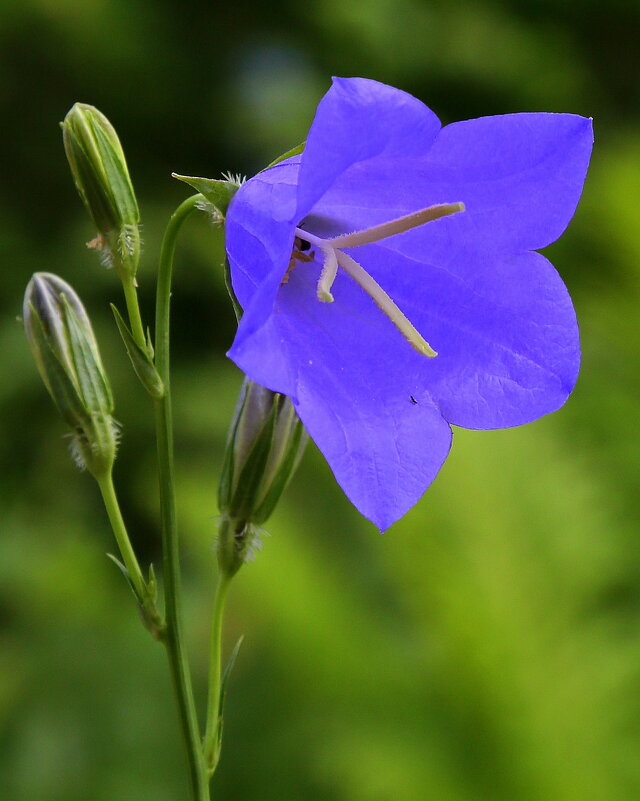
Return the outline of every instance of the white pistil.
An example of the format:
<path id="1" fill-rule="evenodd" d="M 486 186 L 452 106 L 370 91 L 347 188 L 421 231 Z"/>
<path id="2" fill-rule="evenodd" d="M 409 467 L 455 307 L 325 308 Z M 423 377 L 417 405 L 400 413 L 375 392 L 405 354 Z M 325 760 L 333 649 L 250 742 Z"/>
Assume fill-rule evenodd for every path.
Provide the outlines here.
<path id="1" fill-rule="evenodd" d="M 353 259 L 347 254 L 337 250 L 336 254 L 338 263 L 374 301 L 380 309 L 401 332 L 416 351 L 431 358 L 437 356 L 437 352 L 431 347 L 377 282 Z"/>
<path id="2" fill-rule="evenodd" d="M 318 247 L 323 254 L 324 261 L 317 287 L 317 298 L 322 302 L 334 302 L 331 288 L 335 280 L 339 265 L 367 293 L 381 310 L 405 337 L 416 351 L 429 357 L 434 357 L 438 354 L 421 335 L 384 290 L 366 270 L 348 254 L 342 252 L 341 248 L 350 248 L 373 243 L 397 234 L 403 233 L 424 224 L 465 210 L 464 202 L 435 205 L 367 229 L 341 235 L 331 239 L 324 239 L 299 228 L 296 229 L 296 237 Z"/>
<path id="3" fill-rule="evenodd" d="M 329 303 L 335 300 L 330 290 L 336 278 L 338 266 L 337 254 L 333 247 L 323 247 L 322 252 L 324 256 L 324 262 L 317 286 L 317 297 L 319 301 Z"/>

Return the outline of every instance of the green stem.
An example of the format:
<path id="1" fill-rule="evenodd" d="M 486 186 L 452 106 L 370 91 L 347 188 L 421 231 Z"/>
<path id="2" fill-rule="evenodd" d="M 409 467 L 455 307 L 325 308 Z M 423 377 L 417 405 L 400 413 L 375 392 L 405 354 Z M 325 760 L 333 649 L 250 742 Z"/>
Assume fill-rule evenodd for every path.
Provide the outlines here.
<path id="1" fill-rule="evenodd" d="M 183 223 L 194 209 L 201 196 L 197 195 L 184 201 L 171 217 L 164 236 L 158 272 L 156 306 L 156 339 L 155 344 L 156 366 L 166 389 L 165 397 L 155 402 L 157 444 L 163 551 L 163 567 L 165 596 L 166 632 L 164 640 L 168 654 L 186 749 L 193 797 L 194 801 L 209 801 L 208 779 L 201 748 L 199 729 L 190 674 L 182 635 L 179 553 L 174 484 L 172 415 L 169 372 L 170 364 L 169 336 L 170 332 L 170 304 L 172 269 L 177 235 Z"/>
<path id="2" fill-rule="evenodd" d="M 108 470 L 103 477 L 96 478 L 98 483 L 109 519 L 118 545 L 119 550 L 138 599 L 142 602 L 146 594 L 146 587 L 141 570 L 129 538 L 116 495 L 112 477 L 112 471 Z"/>
<path id="3" fill-rule="evenodd" d="M 209 776 L 213 775 L 219 758 L 220 744 L 219 730 L 222 674 L 222 627 L 225 603 L 231 576 L 220 573 L 214 600 L 211 634 L 211 640 L 209 686 L 206 731 L 204 742 L 204 753 Z"/>
<path id="4" fill-rule="evenodd" d="M 134 339 L 140 348 L 146 351 L 146 340 L 137 295 L 135 278 L 131 276 L 128 272 L 122 272 L 121 278 L 128 314 L 131 329 Z"/>

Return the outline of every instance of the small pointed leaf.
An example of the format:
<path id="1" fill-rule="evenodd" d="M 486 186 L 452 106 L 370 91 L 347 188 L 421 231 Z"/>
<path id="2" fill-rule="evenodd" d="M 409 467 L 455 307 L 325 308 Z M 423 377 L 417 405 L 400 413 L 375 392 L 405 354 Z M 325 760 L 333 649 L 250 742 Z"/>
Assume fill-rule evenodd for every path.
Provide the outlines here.
<path id="1" fill-rule="evenodd" d="M 244 640 L 244 635 L 241 635 L 237 641 L 233 649 L 225 667 L 221 683 L 219 710 L 220 718 L 222 714 L 226 692 L 230 675 L 235 665 L 239 651 Z"/>
<path id="2" fill-rule="evenodd" d="M 134 370 L 147 392 L 156 400 L 162 398 L 165 393 L 165 387 L 149 355 L 136 343 L 130 330 L 115 305 L 111 304 L 111 308 L 117 325 Z"/>

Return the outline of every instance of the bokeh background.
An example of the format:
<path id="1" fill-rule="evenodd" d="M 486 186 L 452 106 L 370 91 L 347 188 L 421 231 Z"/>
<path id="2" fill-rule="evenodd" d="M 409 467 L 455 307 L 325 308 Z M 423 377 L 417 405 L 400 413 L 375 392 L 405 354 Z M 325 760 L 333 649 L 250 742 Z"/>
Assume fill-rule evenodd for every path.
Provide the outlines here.
<path id="1" fill-rule="evenodd" d="M 116 279 L 83 244 L 94 235 L 67 173 L 58 123 L 75 100 L 94 103 L 112 119 L 124 144 L 143 213 L 146 253 L 139 276 L 145 316 L 152 315 L 154 269 L 163 225 L 186 193 L 170 172 L 217 177 L 224 169 L 250 174 L 302 139 L 331 74 L 373 77 L 409 90 L 433 107 L 445 121 L 523 110 L 567 111 L 595 117 L 596 148 L 582 203 L 565 237 L 546 251 L 570 286 L 581 324 L 585 359 L 579 384 L 563 411 L 524 428 L 495 432 L 456 431 L 453 452 L 435 483 L 414 510 L 382 537 L 348 504 L 313 446 L 272 521 L 262 554 L 238 575 L 230 597 L 228 644 L 247 635 L 231 682 L 223 757 L 215 784 L 218 801 L 630 801 L 640 797 L 640 386 L 638 316 L 640 264 L 640 7 L 635 0 L 328 0 L 214 3 L 202 0 L 3 0 L 0 4 L 0 629 L 0 797 L 12 801 L 175 801 L 186 798 L 186 775 L 164 654 L 139 625 L 128 589 L 104 553 L 114 549 L 96 486 L 69 461 L 64 432 L 37 377 L 18 322 L 24 285 L 34 270 L 56 271 L 76 287 L 91 312 L 113 383 L 124 437 L 116 473 L 124 512 L 143 561 L 159 561 L 154 444 L 149 404 L 131 374 L 107 305 L 121 299 Z M 174 381 L 179 500 L 189 641 L 198 693 L 203 697 L 214 564 L 215 496 L 225 434 L 242 376 L 223 356 L 233 337 L 233 316 L 222 285 L 220 236 L 202 219 L 192 220 L 180 241 L 174 297 Z"/>

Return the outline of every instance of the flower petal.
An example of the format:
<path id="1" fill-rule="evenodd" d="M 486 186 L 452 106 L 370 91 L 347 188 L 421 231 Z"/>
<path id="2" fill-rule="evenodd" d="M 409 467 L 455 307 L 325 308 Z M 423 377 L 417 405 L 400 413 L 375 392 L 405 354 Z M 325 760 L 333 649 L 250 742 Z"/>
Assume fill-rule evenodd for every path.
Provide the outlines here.
<path id="1" fill-rule="evenodd" d="M 314 300 L 319 264 L 298 264 L 279 293 L 273 316 L 258 333 L 232 348 L 229 355 L 246 374 L 274 390 L 288 391 L 306 428 L 328 461 L 340 485 L 359 511 L 384 530 L 414 505 L 437 474 L 448 453 L 452 434 L 419 375 L 424 357 L 417 356 L 398 331 L 349 277 L 339 273 L 333 288 L 336 303 L 325 305 Z M 270 364 L 281 358 L 277 371 L 272 372 Z M 278 382 L 289 381 L 288 389 Z"/>
<path id="2" fill-rule="evenodd" d="M 244 312 L 235 341 L 238 345 L 245 337 L 253 335 L 268 319 L 273 309 L 277 293 L 289 263 L 295 236 L 295 224 L 288 220 L 296 204 L 297 180 L 300 157 L 296 156 L 260 173 L 242 185 L 232 200 L 226 218 L 225 232 L 227 256 L 229 260 L 233 289 Z"/>
<path id="3" fill-rule="evenodd" d="M 580 360 L 579 336 L 575 314 L 567 289 L 555 269 L 541 254 L 529 252 L 503 256 L 484 250 L 473 251 L 450 243 L 428 242 L 426 232 L 419 247 L 408 236 L 356 250 L 362 263 L 380 283 L 439 354 L 435 359 L 422 359 L 420 378 L 450 423 L 469 428 L 487 429 L 520 425 L 557 409 L 564 403 L 576 382 Z"/>
<path id="4" fill-rule="evenodd" d="M 276 265 L 281 267 L 283 275 L 289 261 L 293 240 L 294 227 L 288 219 L 296 204 L 297 181 L 300 157 L 296 156 L 260 173 L 242 185 L 234 196 L 228 209 L 225 226 L 226 248 L 232 268 L 231 272 L 234 290 L 242 307 L 246 308 L 257 287 L 266 279 Z"/>
<path id="5" fill-rule="evenodd" d="M 433 144 L 416 157 L 406 158 L 403 154 L 385 155 L 354 166 L 340 175 L 313 210 L 313 215 L 342 221 L 343 230 L 355 230 L 438 203 L 465 202 L 466 212 L 440 222 L 457 241 L 476 242 L 496 250 L 510 251 L 531 250 L 545 247 L 561 235 L 573 215 L 583 187 L 593 142 L 592 121 L 576 115 L 534 113 L 488 117 L 451 124 L 442 129 Z"/>
<path id="6" fill-rule="evenodd" d="M 361 78 L 334 78 L 332 87 L 320 102 L 303 153 L 299 184 L 297 220 L 301 220 L 321 197 L 350 166 L 379 156 L 411 158 L 426 152 L 440 129 L 440 123 L 436 115 L 420 101 L 407 93 L 375 81 Z"/>

